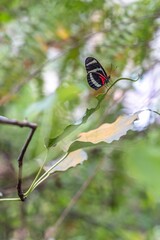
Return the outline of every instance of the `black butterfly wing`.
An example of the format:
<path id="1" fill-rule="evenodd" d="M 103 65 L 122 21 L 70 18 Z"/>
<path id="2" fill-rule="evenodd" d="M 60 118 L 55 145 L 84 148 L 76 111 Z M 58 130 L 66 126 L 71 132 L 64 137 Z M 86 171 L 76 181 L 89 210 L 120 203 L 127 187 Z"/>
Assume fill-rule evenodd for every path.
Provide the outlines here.
<path id="1" fill-rule="evenodd" d="M 103 67 L 102 66 L 95 58 L 91 57 L 87 57 L 85 61 L 85 65 L 87 73 L 94 72 L 98 73 L 106 77 L 107 79 L 107 75 Z"/>
<path id="2" fill-rule="evenodd" d="M 100 77 L 100 74 L 99 74 L 95 72 L 89 72 L 87 75 L 87 79 L 88 83 L 90 86 L 91 87 L 96 90 L 97 90 L 103 86 L 104 84 L 103 85 L 102 81 Z"/>

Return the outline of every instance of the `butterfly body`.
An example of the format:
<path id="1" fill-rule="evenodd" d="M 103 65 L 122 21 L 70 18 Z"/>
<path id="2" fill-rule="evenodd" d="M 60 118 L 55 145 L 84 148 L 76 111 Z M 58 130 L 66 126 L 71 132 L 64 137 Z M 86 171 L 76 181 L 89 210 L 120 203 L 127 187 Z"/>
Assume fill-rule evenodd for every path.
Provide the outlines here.
<path id="1" fill-rule="evenodd" d="M 107 83 L 109 82 L 110 76 L 108 75 L 107 74 L 102 66 L 95 58 L 91 57 L 87 57 L 85 61 L 85 65 L 87 73 L 87 79 L 88 83 L 93 89 L 97 90 Z"/>

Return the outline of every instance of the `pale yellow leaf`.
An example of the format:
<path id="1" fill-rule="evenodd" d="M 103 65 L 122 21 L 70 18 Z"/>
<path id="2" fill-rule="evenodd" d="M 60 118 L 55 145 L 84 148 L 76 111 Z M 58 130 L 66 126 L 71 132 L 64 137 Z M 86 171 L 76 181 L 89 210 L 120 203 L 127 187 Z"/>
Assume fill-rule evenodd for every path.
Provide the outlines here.
<path id="1" fill-rule="evenodd" d="M 87 156 L 86 152 L 81 149 L 74 151 L 68 154 L 68 156 L 61 162 L 56 166 L 53 169 L 50 173 L 53 173 L 59 171 L 65 171 L 70 168 L 73 167 L 74 167 L 79 164 L 82 164 L 86 159 L 87 161 Z M 45 171 L 49 170 L 49 168 L 55 165 L 59 160 L 60 159 L 56 160 L 55 160 L 51 162 L 50 166 L 45 166 L 44 169 Z"/>
<path id="2" fill-rule="evenodd" d="M 79 136 L 78 141 L 86 142 L 90 142 L 95 144 L 101 142 L 111 143 L 112 141 L 117 140 L 122 136 L 125 135 L 128 130 L 133 129 L 133 125 L 134 121 L 138 119 L 138 113 L 133 114 L 135 115 L 127 116 L 122 116 L 118 117 L 116 121 L 112 123 L 107 123 L 103 124 L 99 127 L 96 129 L 86 132 L 81 133 Z"/>

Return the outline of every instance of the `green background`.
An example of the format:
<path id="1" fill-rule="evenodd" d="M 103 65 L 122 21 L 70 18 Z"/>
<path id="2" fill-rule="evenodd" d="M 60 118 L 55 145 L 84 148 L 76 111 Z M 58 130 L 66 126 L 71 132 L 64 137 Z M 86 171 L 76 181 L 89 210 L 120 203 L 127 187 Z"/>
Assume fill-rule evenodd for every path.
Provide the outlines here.
<path id="1" fill-rule="evenodd" d="M 158 52 L 159 48 L 151 42 L 158 38 L 160 5 L 160 1 L 142 0 L 129 3 L 99 0 L 73 0 L 21 1 L 15 0 L 11 1 L 3 0 L 0 7 L 0 114 L 6 117 L 16 119 L 20 121 L 27 119 L 38 124 L 38 128 L 24 158 L 23 175 L 23 188 L 27 190 L 34 178 L 43 160 L 44 144 L 45 138 L 55 137 L 62 132 L 67 125 L 72 124 L 80 120 L 87 109 L 95 105 L 96 92 L 89 87 L 86 80 L 86 74 L 84 63 L 85 58 L 91 55 L 98 59 L 111 76 L 113 81 L 120 77 L 137 77 L 140 73 L 142 78 L 159 66 L 158 56 L 153 55 L 153 51 Z M 141 131 L 130 132 L 124 137 L 102 148 L 98 147 L 86 149 L 89 158 L 83 164 L 69 170 L 52 175 L 35 190 L 24 203 L 11 201 L 0 202 L 0 239 L 29 240 L 49 239 L 68 240 L 99 240 L 107 239 L 142 240 L 146 239 L 158 240 L 160 235 L 160 152 L 159 148 L 160 142 L 159 116 L 152 114 L 150 118 L 150 124 Z M 17 165 L 17 159 L 28 133 L 28 129 L 5 125 L 1 125 L 0 134 L 0 192 L 6 197 L 16 197 Z M 129 92 L 135 93 L 141 90 L 141 86 L 135 88 L 135 83 L 126 81 L 115 85 L 101 105 L 100 109 L 91 116 L 85 125 L 85 129 L 93 129 L 105 122 L 112 122 L 129 108 L 129 113 L 133 113 L 138 110 L 130 105 L 127 97 Z M 154 76 L 150 75 L 150 97 L 139 98 L 130 95 L 131 100 L 141 106 L 150 107 L 158 111 L 159 107 L 159 90 L 156 86 Z M 87 180 L 89 184 L 67 214 L 55 234 L 53 230 L 64 209 L 70 204 L 72 199 Z M 49 71 L 54 71 L 58 77 L 58 85 L 55 90 L 50 87 L 48 94 L 44 89 L 44 76 Z M 50 148 L 50 159 L 54 159 L 62 155 L 62 148 Z M 130 67 L 126 75 L 125 70 L 129 63 Z M 53 74 L 53 83 L 57 84 L 56 78 Z M 58 52 L 56 56 L 51 54 Z"/>

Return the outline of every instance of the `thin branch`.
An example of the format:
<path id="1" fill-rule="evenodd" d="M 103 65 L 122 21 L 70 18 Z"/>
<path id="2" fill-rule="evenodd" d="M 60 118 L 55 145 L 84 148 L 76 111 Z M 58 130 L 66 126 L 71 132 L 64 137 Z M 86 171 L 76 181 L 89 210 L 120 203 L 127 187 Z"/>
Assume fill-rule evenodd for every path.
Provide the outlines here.
<path id="1" fill-rule="evenodd" d="M 52 166 L 42 175 L 40 176 L 42 177 L 38 178 L 36 181 L 35 180 L 31 190 L 32 191 L 40 184 L 46 179 L 47 179 L 52 172 L 53 169 L 58 165 L 67 157 L 69 153 L 66 153 L 65 155 Z M 25 194 L 25 195 L 28 194 L 28 190 Z M 43 169 L 43 164 L 42 167 Z M 37 179 L 37 176 L 36 177 Z M 29 190 L 30 192 L 30 189 Z"/>
<path id="2" fill-rule="evenodd" d="M 25 198 L 26 197 L 42 182 L 41 176 L 39 179 L 39 177 L 42 171 L 46 161 L 48 155 L 48 151 L 47 149 L 46 155 L 44 159 L 43 163 L 40 168 L 37 174 L 28 190 L 24 193 Z M 41 179 L 41 182 L 37 181 L 40 179 Z M 42 177 L 44 175 L 43 173 Z"/>
<path id="3" fill-rule="evenodd" d="M 150 109 L 146 109 L 143 111 L 147 111 L 147 110 L 154 113 L 158 115 L 160 115 L 160 113 L 157 111 Z"/>
<path id="4" fill-rule="evenodd" d="M 22 168 L 24 155 L 31 140 L 36 129 L 37 128 L 32 128 L 24 145 L 18 158 L 18 165 L 19 169 L 18 178 L 18 182 L 17 187 L 18 195 L 23 202 L 25 199 L 22 188 Z"/>
<path id="5" fill-rule="evenodd" d="M 25 199 L 22 188 L 22 173 L 23 159 L 28 146 L 32 138 L 37 127 L 37 124 L 26 121 L 22 121 L 22 122 L 12 119 L 9 119 L 5 117 L 1 116 L 0 117 L 0 123 L 2 124 L 6 124 L 21 127 L 27 127 L 31 129 L 31 130 L 26 141 L 23 146 L 18 158 L 18 168 L 19 166 L 18 178 L 17 189 L 18 195 L 21 200 L 22 201 L 26 200 Z"/>
<path id="6" fill-rule="evenodd" d="M 9 119 L 3 116 L 0 116 L 0 123 L 3 124 L 13 125 L 21 127 L 27 127 L 32 129 L 36 128 L 35 129 L 37 128 L 37 124 L 26 121 L 27 120 L 20 122 L 22 121 L 18 121 L 14 119 Z"/>

